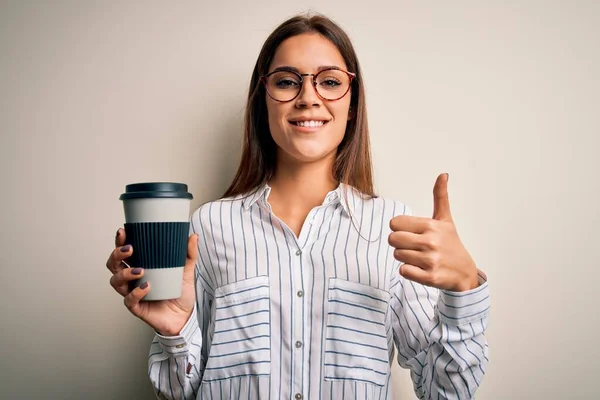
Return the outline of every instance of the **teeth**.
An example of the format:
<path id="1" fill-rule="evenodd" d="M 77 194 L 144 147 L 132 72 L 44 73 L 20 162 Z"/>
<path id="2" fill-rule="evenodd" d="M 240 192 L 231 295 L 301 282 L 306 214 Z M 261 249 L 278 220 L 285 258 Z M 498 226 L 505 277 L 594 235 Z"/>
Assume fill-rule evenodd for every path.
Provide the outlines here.
<path id="1" fill-rule="evenodd" d="M 297 125 L 301 127 L 319 127 L 324 125 L 324 121 L 297 121 L 296 124 Z"/>

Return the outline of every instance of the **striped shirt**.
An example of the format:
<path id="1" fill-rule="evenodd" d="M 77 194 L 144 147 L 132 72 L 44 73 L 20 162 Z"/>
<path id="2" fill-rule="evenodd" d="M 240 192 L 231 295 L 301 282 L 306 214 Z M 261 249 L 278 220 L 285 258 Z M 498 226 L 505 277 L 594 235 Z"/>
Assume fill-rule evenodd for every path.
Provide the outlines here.
<path id="1" fill-rule="evenodd" d="M 409 208 L 397 201 L 365 196 L 350 186 L 343 184 L 327 195 L 322 204 L 310 211 L 298 236 L 272 213 L 268 200 L 270 188 L 267 184 L 250 194 L 206 203 L 192 214 L 191 233 L 199 233 L 199 255 L 196 267 L 197 300 L 192 316 L 179 335 L 172 337 L 156 336 L 150 348 L 149 375 L 159 399 L 392 399 L 390 368 L 397 348 L 397 360 L 401 366 L 410 370 L 416 395 L 423 399 L 471 399 L 482 380 L 488 359 L 488 346 L 484 336 L 490 307 L 489 293 L 485 275 L 480 272 L 478 288 L 460 293 L 435 289 L 404 279 L 398 272 L 399 265 L 388 242 L 389 222 L 395 215 L 410 214 Z"/>

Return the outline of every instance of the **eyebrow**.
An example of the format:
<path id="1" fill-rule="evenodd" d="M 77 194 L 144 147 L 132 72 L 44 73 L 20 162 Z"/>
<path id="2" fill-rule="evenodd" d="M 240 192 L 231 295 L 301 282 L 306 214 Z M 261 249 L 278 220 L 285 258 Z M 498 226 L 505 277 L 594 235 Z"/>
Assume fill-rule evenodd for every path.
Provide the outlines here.
<path id="1" fill-rule="evenodd" d="M 276 68 L 271 72 L 282 71 L 289 71 L 294 72 L 300 74 L 300 70 L 295 67 L 291 66 L 281 66 Z M 328 69 L 336 69 L 340 70 L 341 69 L 339 66 L 333 65 L 322 65 L 324 66 L 320 66 L 317 68 L 317 72 Z"/>

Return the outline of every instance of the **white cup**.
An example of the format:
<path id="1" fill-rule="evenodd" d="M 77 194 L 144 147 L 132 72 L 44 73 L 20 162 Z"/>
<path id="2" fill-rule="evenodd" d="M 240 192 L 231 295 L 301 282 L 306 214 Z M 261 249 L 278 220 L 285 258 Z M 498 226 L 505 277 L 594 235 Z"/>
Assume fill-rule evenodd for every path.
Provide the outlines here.
<path id="1" fill-rule="evenodd" d="M 123 202 L 125 218 L 126 244 L 133 245 L 133 254 L 125 262 L 132 267 L 141 267 L 145 270 L 143 277 L 130 283 L 130 290 L 146 282 L 150 282 L 150 291 L 143 300 L 163 300 L 179 298 L 181 294 L 184 267 L 187 255 L 187 243 L 189 236 L 189 217 L 192 194 L 188 193 L 187 185 L 179 183 L 163 182 L 151 182 L 126 185 L 126 192 L 119 197 Z"/>

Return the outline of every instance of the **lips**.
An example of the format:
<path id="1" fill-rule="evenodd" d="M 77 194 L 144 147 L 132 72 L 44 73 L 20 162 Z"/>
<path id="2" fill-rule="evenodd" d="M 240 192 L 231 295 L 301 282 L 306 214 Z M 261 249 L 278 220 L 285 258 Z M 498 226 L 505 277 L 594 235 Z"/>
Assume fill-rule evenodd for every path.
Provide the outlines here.
<path id="1" fill-rule="evenodd" d="M 320 117 L 310 117 L 306 116 L 308 117 L 303 117 L 293 118 L 288 121 L 291 124 L 301 128 L 310 129 L 314 129 L 319 128 L 328 123 L 331 119 Z"/>

